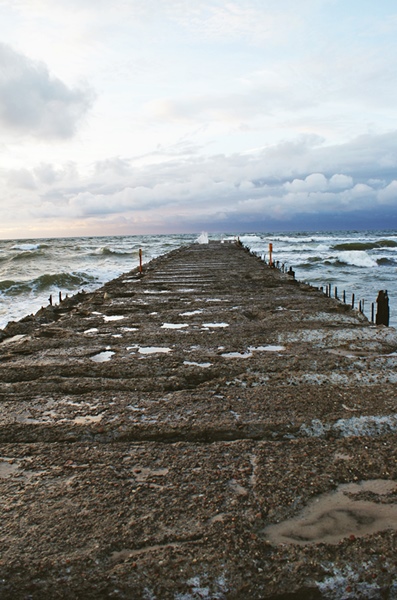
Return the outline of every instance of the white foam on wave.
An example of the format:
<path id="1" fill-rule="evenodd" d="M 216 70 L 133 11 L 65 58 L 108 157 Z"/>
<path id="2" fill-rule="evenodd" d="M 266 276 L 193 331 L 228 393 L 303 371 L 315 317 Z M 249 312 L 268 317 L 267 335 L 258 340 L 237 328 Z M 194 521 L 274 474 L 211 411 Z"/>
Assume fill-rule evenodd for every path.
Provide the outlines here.
<path id="1" fill-rule="evenodd" d="M 353 266 L 364 267 L 378 267 L 377 262 L 372 258 L 364 251 L 358 250 L 346 251 L 340 252 L 337 256 L 339 261 Z"/>
<path id="2" fill-rule="evenodd" d="M 18 244 L 11 247 L 12 250 L 31 251 L 36 250 L 40 248 L 40 245 L 38 244 Z"/>
<path id="3" fill-rule="evenodd" d="M 262 238 L 257 235 L 253 234 L 248 234 L 246 235 L 240 236 L 240 241 L 245 242 L 262 242 L 263 240 Z"/>

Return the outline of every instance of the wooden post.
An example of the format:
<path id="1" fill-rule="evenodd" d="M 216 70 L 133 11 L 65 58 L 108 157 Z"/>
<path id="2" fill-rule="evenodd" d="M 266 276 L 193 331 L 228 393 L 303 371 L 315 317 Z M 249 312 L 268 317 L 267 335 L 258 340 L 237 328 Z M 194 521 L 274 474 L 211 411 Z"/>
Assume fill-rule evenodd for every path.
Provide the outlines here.
<path id="1" fill-rule="evenodd" d="M 338 293 L 336 285 L 335 288 L 334 293 L 335 299 L 338 299 Z"/>
<path id="2" fill-rule="evenodd" d="M 272 253 L 273 251 L 273 244 L 271 243 L 269 243 L 269 266 L 272 267 L 273 265 Z"/>
<path id="3" fill-rule="evenodd" d="M 374 303 L 371 303 L 371 322 L 374 323 L 374 305 L 375 307 Z"/>
<path id="4" fill-rule="evenodd" d="M 62 303 L 62 293 L 60 290 L 59 295 L 59 303 Z"/>
<path id="5" fill-rule="evenodd" d="M 380 290 L 376 301 L 378 306 L 377 305 L 376 324 L 381 325 L 389 326 L 389 300 L 387 290 Z"/>
<path id="6" fill-rule="evenodd" d="M 354 309 L 355 300 L 355 296 L 353 292 L 352 297 L 351 308 Z"/>
<path id="7" fill-rule="evenodd" d="M 53 304 L 52 294 L 51 294 L 48 300 L 49 300 L 49 303 L 51 307 Z"/>
<path id="8" fill-rule="evenodd" d="M 343 303 L 347 304 L 346 303 L 346 293 L 344 289 L 343 294 Z"/>
<path id="9" fill-rule="evenodd" d="M 142 273 L 142 249 L 139 249 L 139 271 L 141 275 Z"/>

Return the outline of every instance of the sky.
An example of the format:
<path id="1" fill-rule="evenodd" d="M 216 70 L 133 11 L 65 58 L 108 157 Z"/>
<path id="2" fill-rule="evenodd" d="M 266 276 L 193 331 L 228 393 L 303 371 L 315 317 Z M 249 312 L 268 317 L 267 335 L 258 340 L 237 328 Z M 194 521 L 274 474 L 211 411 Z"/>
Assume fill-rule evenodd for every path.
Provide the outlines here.
<path id="1" fill-rule="evenodd" d="M 119 234 L 221 232 L 397 228 L 397 2 L 389 0 L 178 0 L 0 0 L 0 239 Z"/>

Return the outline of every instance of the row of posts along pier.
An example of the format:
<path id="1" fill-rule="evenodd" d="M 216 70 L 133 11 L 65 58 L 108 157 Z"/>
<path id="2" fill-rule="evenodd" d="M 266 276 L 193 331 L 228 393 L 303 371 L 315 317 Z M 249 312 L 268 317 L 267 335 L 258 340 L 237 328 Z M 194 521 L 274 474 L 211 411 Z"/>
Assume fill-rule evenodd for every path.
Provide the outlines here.
<path id="1" fill-rule="evenodd" d="M 375 302 L 371 303 L 371 322 L 377 325 L 382 325 L 389 326 L 390 314 L 389 299 L 387 290 L 380 290 L 376 300 L 377 308 L 375 316 Z M 295 272 L 291 266 L 289 268 L 283 263 L 273 260 L 273 244 L 269 242 L 269 263 L 266 262 L 266 255 L 261 256 L 262 260 L 272 268 L 276 268 L 282 272 L 287 274 L 295 279 Z M 339 296 L 337 285 L 332 290 L 332 284 L 330 283 L 319 288 L 329 298 L 333 297 L 337 300 L 347 304 L 346 292 L 343 290 L 341 299 Z M 357 310 L 364 315 L 365 304 L 365 300 L 363 299 L 358 301 Z M 142 276 L 143 268 L 142 264 L 143 258 L 142 249 L 139 249 L 139 272 Z M 352 292 L 350 305 L 353 310 L 356 306 L 356 297 Z M 50 305 L 53 306 L 53 298 L 51 294 L 48 300 Z M 248 247 L 244 246 L 247 251 L 256 256 L 258 256 L 255 252 L 251 251 Z M 59 303 L 61 304 L 63 300 L 61 290 L 59 293 Z M 237 244 L 243 246 L 239 238 L 237 238 Z M 69 298 L 67 293 L 65 299 Z"/>
<path id="2" fill-rule="evenodd" d="M 379 290 L 376 302 L 377 307 L 375 316 L 375 302 L 371 303 L 371 322 L 380 325 L 389 326 L 390 317 L 389 298 L 387 290 Z M 280 264 L 280 261 L 273 261 L 273 244 L 269 242 L 269 262 L 266 263 L 266 254 L 261 259 L 272 268 L 276 268 L 282 272 L 287 274 L 294 278 L 295 278 L 295 272 L 290 266 L 288 269 L 285 263 Z M 337 300 L 347 304 L 346 290 L 343 290 L 342 297 L 339 297 L 337 285 L 332 290 L 332 285 L 330 283 L 325 286 L 318 287 L 327 297 L 331 298 L 333 297 Z M 358 312 L 364 314 L 365 304 L 365 299 L 363 299 L 358 301 L 357 308 Z M 352 309 L 356 309 L 356 297 L 354 293 L 352 293 L 350 305 Z M 256 253 L 251 251 L 247 246 L 246 250 L 256 255 Z M 238 237 L 237 242 L 242 245 Z"/>

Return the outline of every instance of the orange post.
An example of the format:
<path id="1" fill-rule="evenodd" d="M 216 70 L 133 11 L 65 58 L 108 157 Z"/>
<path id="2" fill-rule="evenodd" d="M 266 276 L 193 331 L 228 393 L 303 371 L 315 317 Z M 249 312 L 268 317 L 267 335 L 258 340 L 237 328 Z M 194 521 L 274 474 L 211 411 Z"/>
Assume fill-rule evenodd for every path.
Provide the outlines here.
<path id="1" fill-rule="evenodd" d="M 273 251 L 273 244 L 271 243 L 269 243 L 269 266 L 272 267 L 273 265 L 272 253 Z"/>
<path id="2" fill-rule="evenodd" d="M 139 249 L 139 271 L 142 275 L 142 249 Z"/>

